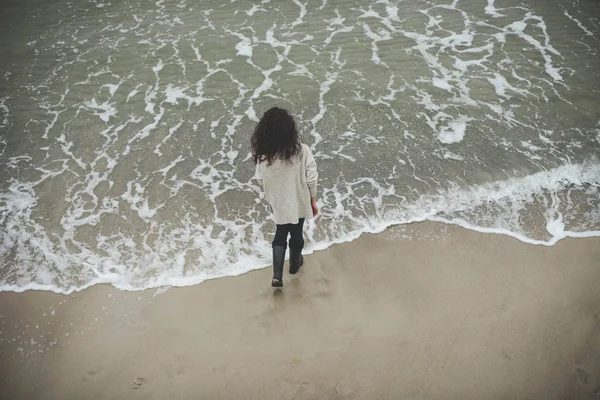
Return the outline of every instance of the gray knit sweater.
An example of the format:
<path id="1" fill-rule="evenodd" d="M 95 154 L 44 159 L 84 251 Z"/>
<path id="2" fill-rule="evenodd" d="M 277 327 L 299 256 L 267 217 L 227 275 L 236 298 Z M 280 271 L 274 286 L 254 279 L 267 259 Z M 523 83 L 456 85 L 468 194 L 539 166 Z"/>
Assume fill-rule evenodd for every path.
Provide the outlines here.
<path id="1" fill-rule="evenodd" d="M 256 177 L 262 185 L 267 200 L 271 206 L 274 218 L 276 224 L 297 224 L 300 218 L 309 219 L 313 217 L 310 198 L 317 195 L 317 185 L 318 177 L 317 166 L 310 149 L 307 145 L 302 144 L 302 154 L 301 158 L 289 162 L 276 159 L 271 165 L 267 166 L 267 162 L 257 163 L 256 168 Z"/>

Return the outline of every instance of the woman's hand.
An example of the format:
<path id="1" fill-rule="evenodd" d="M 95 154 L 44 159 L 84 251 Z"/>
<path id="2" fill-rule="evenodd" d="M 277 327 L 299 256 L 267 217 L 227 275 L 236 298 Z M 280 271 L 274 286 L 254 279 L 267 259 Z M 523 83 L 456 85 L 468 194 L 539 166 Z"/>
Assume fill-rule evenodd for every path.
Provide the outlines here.
<path id="1" fill-rule="evenodd" d="M 316 198 L 315 197 L 311 197 L 311 205 L 313 216 L 314 217 L 316 217 L 318 214 L 319 210 L 316 202 Z"/>

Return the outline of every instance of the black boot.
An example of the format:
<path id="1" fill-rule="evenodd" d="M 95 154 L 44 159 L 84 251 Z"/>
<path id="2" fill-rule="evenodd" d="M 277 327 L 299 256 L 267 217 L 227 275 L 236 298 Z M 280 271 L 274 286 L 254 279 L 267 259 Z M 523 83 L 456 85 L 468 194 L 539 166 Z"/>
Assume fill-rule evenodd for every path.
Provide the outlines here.
<path id="1" fill-rule="evenodd" d="M 289 265 L 290 263 L 289 272 L 291 274 L 296 274 L 300 268 L 303 264 L 302 248 L 296 249 L 294 249 L 290 247 L 290 254 Z"/>
<path id="2" fill-rule="evenodd" d="M 286 251 L 286 246 L 273 246 L 273 274 L 272 287 L 283 287 L 283 278 L 282 280 L 283 272 L 284 262 Z"/>

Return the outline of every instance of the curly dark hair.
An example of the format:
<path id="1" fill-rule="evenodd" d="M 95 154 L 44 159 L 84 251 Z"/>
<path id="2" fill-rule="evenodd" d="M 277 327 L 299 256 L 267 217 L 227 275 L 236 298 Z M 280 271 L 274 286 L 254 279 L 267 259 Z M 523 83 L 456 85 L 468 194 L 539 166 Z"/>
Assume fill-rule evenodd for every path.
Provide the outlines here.
<path id="1" fill-rule="evenodd" d="M 294 118 L 287 110 L 277 107 L 273 107 L 265 112 L 256 126 L 251 139 L 251 144 L 253 159 L 255 164 L 261 162 L 267 161 L 267 165 L 271 165 L 274 159 L 280 159 L 289 162 L 298 157 L 302 152 L 302 147 Z"/>

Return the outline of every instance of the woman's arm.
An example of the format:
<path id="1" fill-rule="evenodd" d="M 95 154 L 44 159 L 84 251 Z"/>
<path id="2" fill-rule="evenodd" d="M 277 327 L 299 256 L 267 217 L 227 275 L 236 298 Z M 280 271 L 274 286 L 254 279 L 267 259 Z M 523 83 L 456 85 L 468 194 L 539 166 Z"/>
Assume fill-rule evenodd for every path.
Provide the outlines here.
<path id="1" fill-rule="evenodd" d="M 306 177 L 309 190 L 311 198 L 311 206 L 314 218 L 316 217 L 319 211 L 316 202 L 317 191 L 318 175 L 317 166 L 311 151 L 306 145 L 307 154 L 306 163 Z"/>
<path id="2" fill-rule="evenodd" d="M 264 191 L 263 179 L 260 168 L 260 164 L 258 163 L 257 162 L 255 172 L 255 176 L 254 176 L 257 180 L 261 189 Z"/>
<path id="3" fill-rule="evenodd" d="M 317 165 L 315 160 L 309 147 L 305 146 L 307 152 L 306 163 L 306 177 L 309 190 L 312 200 L 313 198 L 316 202 L 317 190 L 318 176 Z"/>

